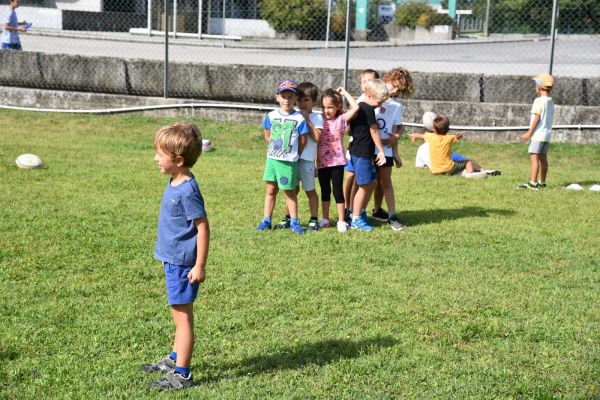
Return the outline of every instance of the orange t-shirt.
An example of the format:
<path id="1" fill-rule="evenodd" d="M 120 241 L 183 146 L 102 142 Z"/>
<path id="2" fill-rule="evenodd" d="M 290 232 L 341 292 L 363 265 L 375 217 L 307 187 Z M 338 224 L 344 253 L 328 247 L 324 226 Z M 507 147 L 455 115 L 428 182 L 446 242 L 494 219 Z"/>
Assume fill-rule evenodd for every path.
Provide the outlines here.
<path id="1" fill-rule="evenodd" d="M 451 145 L 458 140 L 457 135 L 440 135 L 428 132 L 424 136 L 424 140 L 429 144 L 429 148 L 431 163 L 430 169 L 432 173 L 436 174 L 448 172 L 453 168 L 453 162 L 451 159 Z"/>

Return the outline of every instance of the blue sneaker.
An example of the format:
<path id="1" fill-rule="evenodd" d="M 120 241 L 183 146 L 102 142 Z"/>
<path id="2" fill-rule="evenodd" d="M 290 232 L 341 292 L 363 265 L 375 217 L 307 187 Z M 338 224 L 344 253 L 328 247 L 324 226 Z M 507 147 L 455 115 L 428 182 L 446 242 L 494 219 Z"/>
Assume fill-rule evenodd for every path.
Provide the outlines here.
<path id="1" fill-rule="evenodd" d="M 269 230 L 273 227 L 271 227 L 271 222 L 265 219 L 263 219 L 263 221 L 256 227 L 256 231 L 260 231 Z"/>
<path id="2" fill-rule="evenodd" d="M 351 226 L 350 224 L 351 229 L 356 229 L 370 232 L 371 231 L 373 230 L 373 227 L 366 222 L 361 218 L 359 218 L 351 222 Z"/>
<path id="3" fill-rule="evenodd" d="M 366 210 L 362 210 L 364 211 L 361 211 L 360 218 L 361 219 L 365 222 L 365 224 L 369 225 L 368 217 L 367 214 Z"/>
<path id="4" fill-rule="evenodd" d="M 298 221 L 291 221 L 290 226 L 290 230 L 295 233 L 300 234 L 298 235 L 304 234 L 304 230 Z"/>

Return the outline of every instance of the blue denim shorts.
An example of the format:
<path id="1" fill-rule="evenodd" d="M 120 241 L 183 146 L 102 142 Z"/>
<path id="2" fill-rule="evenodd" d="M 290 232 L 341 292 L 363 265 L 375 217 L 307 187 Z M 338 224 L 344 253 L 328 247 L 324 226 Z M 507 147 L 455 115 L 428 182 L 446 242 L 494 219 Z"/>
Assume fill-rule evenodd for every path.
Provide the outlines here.
<path id="1" fill-rule="evenodd" d="M 176 305 L 189 304 L 195 301 L 199 289 L 200 283 L 191 284 L 187 277 L 193 266 L 184 266 L 167 263 L 164 263 L 164 268 L 166 280 L 167 296 L 169 305 Z"/>
<path id="2" fill-rule="evenodd" d="M 356 156 L 352 156 L 351 161 L 354 167 L 355 173 L 355 180 L 357 185 L 361 186 L 369 184 L 375 179 L 376 175 L 376 169 L 373 163 L 371 158 L 368 158 Z"/>

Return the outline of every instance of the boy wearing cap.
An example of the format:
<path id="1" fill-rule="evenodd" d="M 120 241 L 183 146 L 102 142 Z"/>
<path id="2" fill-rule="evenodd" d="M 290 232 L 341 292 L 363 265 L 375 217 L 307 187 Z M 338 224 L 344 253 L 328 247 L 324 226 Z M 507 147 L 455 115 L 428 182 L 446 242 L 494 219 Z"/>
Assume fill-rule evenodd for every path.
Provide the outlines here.
<path id="1" fill-rule="evenodd" d="M 548 167 L 547 155 L 551 138 L 554 109 L 554 104 L 552 99 L 549 95 L 555 83 L 555 79 L 549 74 L 541 74 L 532 79 L 535 81 L 535 91 L 539 96 L 534 101 L 531 111 L 530 127 L 528 131 L 520 137 L 525 141 L 530 140 L 528 151 L 530 155 L 530 181 L 519 186 L 519 188 L 535 190 L 546 187 L 546 179 Z"/>
<path id="2" fill-rule="evenodd" d="M 266 183 L 266 190 L 264 206 L 264 217 L 260 224 L 256 227 L 256 231 L 264 231 L 272 228 L 271 220 L 279 188 L 285 191 L 286 203 L 290 216 L 290 230 L 298 234 L 303 234 L 304 231 L 298 220 L 296 187 L 298 172 L 298 165 L 299 155 L 302 151 L 306 143 L 306 136 L 309 132 L 308 125 L 300 112 L 293 110 L 298 98 L 298 90 L 296 82 L 289 80 L 284 80 L 278 84 L 275 98 L 279 107 L 267 114 L 263 122 L 264 138 L 268 145 L 266 164 L 263 179 Z"/>

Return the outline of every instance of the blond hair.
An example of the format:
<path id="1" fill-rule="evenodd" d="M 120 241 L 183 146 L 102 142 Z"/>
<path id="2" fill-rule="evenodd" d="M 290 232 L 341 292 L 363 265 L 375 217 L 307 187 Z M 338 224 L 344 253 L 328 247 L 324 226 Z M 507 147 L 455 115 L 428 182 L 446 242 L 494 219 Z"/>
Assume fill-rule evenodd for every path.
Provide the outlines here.
<path id="1" fill-rule="evenodd" d="M 173 160 L 180 155 L 184 161 L 183 167 L 192 167 L 196 162 L 202 152 L 202 138 L 200 130 L 196 125 L 189 123 L 178 123 L 162 127 L 156 134 L 154 138 L 153 145 L 155 149 L 159 149 L 170 155 Z"/>
<path id="2" fill-rule="evenodd" d="M 370 95 L 379 100 L 385 100 L 389 97 L 387 88 L 383 80 L 379 79 L 374 79 L 376 80 L 371 80 L 365 83 L 365 94 Z"/>

